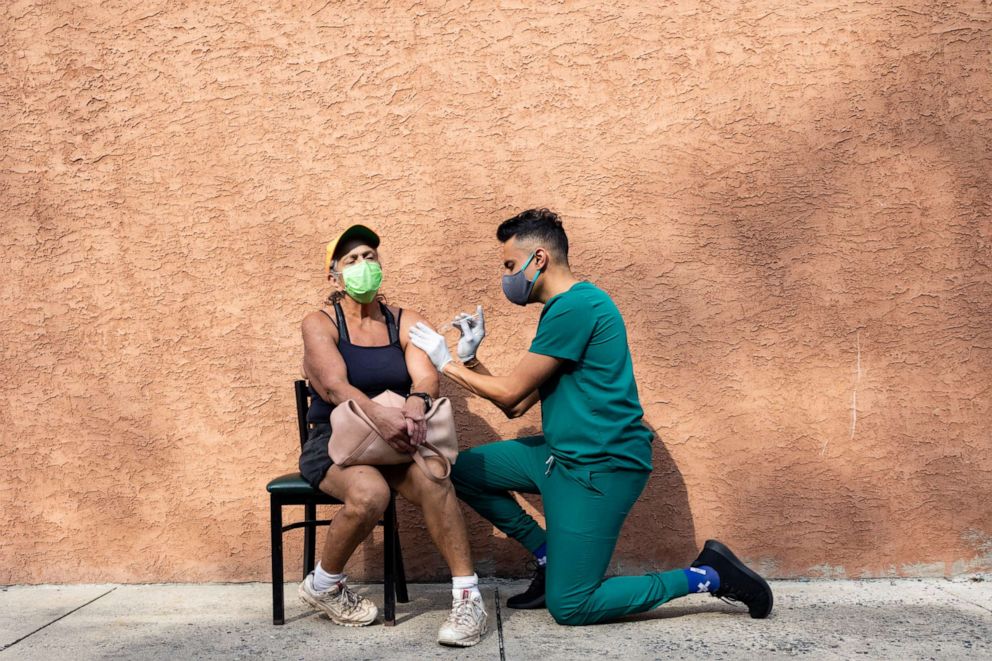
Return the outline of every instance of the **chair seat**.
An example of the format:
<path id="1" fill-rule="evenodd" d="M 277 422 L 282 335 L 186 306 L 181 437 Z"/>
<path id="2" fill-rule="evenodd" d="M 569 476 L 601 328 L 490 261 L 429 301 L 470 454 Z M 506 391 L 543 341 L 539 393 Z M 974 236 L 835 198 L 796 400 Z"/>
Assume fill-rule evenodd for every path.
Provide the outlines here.
<path id="1" fill-rule="evenodd" d="M 266 487 L 268 492 L 273 493 L 299 495 L 321 495 L 320 491 L 314 489 L 298 472 L 283 475 L 270 481 Z"/>

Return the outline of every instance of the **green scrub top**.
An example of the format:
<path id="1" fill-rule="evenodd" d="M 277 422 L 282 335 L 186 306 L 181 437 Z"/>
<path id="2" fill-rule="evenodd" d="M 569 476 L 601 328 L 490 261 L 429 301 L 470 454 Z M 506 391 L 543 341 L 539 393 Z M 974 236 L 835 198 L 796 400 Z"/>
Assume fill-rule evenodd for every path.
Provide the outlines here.
<path id="1" fill-rule="evenodd" d="M 530 352 L 562 359 L 565 363 L 539 389 L 542 405 L 542 423 L 545 439 L 553 455 L 564 464 L 599 469 L 651 470 L 653 433 L 642 423 L 643 411 L 639 401 L 624 321 L 613 300 L 602 290 L 589 282 L 579 282 L 566 291 L 551 298 L 544 307 Z"/>

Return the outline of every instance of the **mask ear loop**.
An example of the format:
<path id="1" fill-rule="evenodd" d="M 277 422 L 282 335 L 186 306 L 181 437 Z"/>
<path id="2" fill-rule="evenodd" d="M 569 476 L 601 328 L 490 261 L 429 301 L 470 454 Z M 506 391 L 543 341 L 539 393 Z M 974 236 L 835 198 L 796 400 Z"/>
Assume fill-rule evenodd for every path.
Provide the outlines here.
<path id="1" fill-rule="evenodd" d="M 526 293 L 526 301 L 530 302 L 537 281 L 542 271 L 539 267 L 533 280 L 527 280 L 526 275 L 523 273 L 536 254 L 536 251 L 524 266 L 518 273 L 523 274 L 524 281 L 528 283 Z"/>
<path id="2" fill-rule="evenodd" d="M 530 255 L 528 259 L 517 273 L 523 273 L 529 265 L 533 260 L 536 255 L 536 251 Z M 516 275 L 515 273 L 511 275 Z"/>
<path id="3" fill-rule="evenodd" d="M 534 279 L 530 283 L 530 288 L 528 294 L 528 298 L 534 287 L 539 277 L 543 272 L 544 268 L 538 268 Z M 528 266 L 530 262 L 536 255 L 536 250 L 532 255 L 528 262 L 521 271 L 523 271 Z"/>

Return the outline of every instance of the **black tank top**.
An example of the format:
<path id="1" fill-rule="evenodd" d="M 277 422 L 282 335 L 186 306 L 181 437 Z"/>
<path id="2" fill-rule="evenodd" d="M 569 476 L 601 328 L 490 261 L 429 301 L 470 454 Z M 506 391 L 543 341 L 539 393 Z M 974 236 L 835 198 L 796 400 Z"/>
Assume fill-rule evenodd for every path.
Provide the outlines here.
<path id="1" fill-rule="evenodd" d="M 412 383 L 405 361 L 405 356 L 399 340 L 399 321 L 402 316 L 402 308 L 395 320 L 388 307 L 380 302 L 380 306 L 386 321 L 389 339 L 389 345 L 370 347 L 351 344 L 344 313 L 339 304 L 334 304 L 339 338 L 337 346 L 346 366 L 348 383 L 371 398 L 389 389 L 405 397 L 409 394 Z M 311 401 L 307 416 L 308 423 L 328 423 L 333 406 L 319 397 L 313 387 L 309 386 Z M 325 310 L 320 311 L 331 318 Z"/>

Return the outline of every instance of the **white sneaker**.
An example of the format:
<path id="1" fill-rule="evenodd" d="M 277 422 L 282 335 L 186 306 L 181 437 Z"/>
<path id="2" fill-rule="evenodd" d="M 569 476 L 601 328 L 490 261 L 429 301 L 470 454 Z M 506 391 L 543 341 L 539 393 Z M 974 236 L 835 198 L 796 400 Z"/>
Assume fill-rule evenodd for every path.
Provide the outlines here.
<path id="1" fill-rule="evenodd" d="M 488 618 L 481 596 L 472 597 L 470 590 L 463 590 L 461 599 L 454 599 L 452 609 L 447 619 L 440 628 L 438 636 L 438 642 L 443 645 L 461 647 L 468 647 L 473 646 L 480 642 L 487 629 Z"/>
<path id="2" fill-rule="evenodd" d="M 369 600 L 352 591 L 344 581 L 325 591 L 321 592 L 316 591 L 313 586 L 313 573 L 311 572 L 300 585 L 298 592 L 300 599 L 309 606 L 326 614 L 331 621 L 339 625 L 350 627 L 364 626 L 372 623 L 376 619 L 378 612 L 377 607 Z"/>

